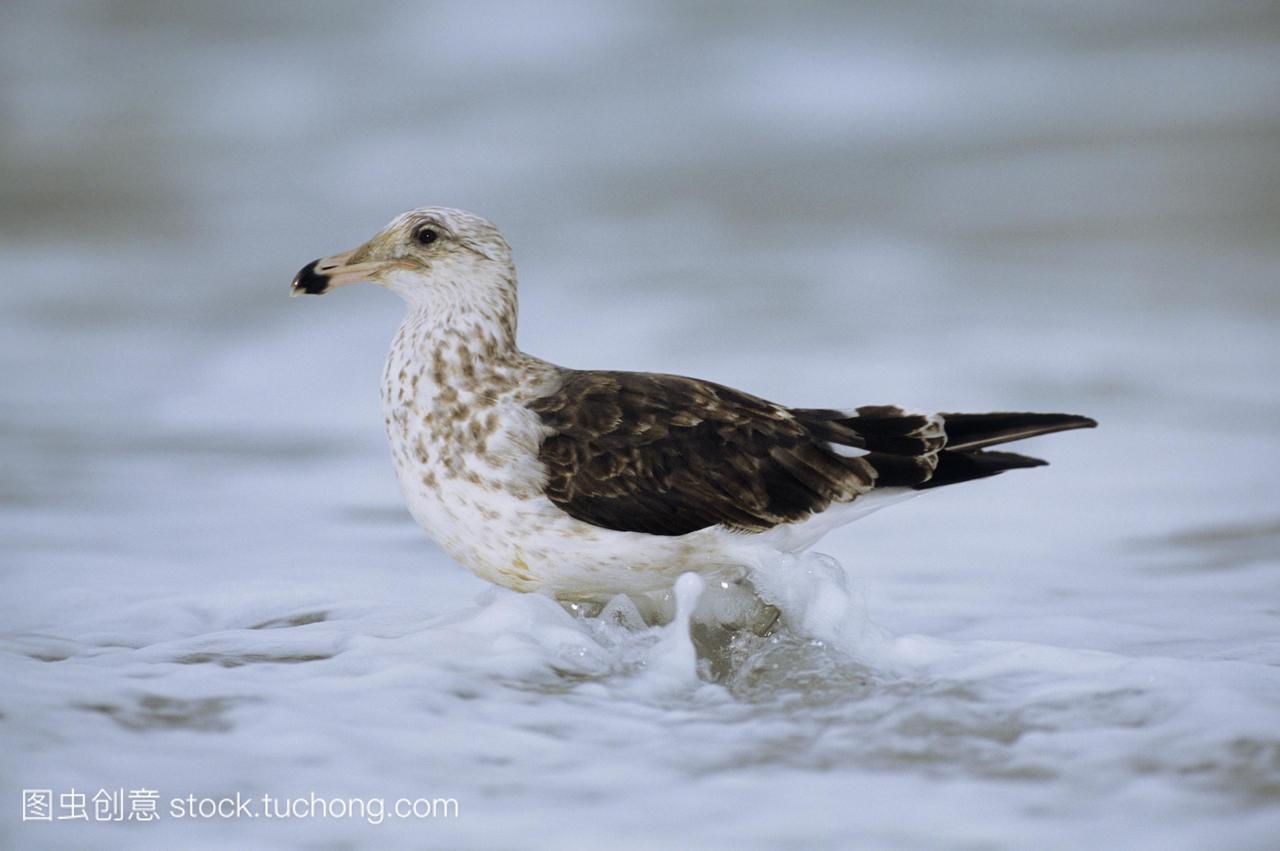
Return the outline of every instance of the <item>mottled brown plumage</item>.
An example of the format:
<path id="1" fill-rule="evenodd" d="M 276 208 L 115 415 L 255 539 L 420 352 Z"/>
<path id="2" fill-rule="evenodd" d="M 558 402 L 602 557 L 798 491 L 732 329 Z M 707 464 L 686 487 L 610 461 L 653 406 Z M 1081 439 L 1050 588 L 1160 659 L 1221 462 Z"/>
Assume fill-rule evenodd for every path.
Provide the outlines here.
<path id="1" fill-rule="evenodd" d="M 801 421 L 785 408 L 728 387 L 684 377 L 640 373 L 572 372 L 557 393 L 535 401 L 530 406 L 553 432 L 542 443 L 540 458 L 549 471 L 546 492 L 551 500 L 575 518 L 613 529 L 675 536 L 717 524 L 756 532 L 818 512 L 835 500 L 847 501 L 872 488 L 876 472 L 861 458 L 845 458 L 822 447 Z"/>
<path id="2" fill-rule="evenodd" d="M 556 392 L 529 405 L 551 432 L 543 441 L 539 458 L 547 470 L 546 496 L 573 517 L 608 529 L 677 536 L 718 524 L 743 531 L 761 531 L 819 513 L 835 502 L 849 502 L 877 487 L 926 487 L 939 474 L 939 484 L 985 476 L 1016 467 L 1039 465 L 1044 462 L 1008 453 L 982 453 L 981 447 L 1004 439 L 1011 420 L 1022 417 L 1019 436 L 1085 425 L 1085 420 L 1058 415 L 964 415 L 970 432 L 978 432 L 975 416 L 991 416 L 1000 432 L 986 442 L 976 439 L 961 452 L 948 452 L 943 417 L 907 413 L 892 406 L 866 406 L 851 412 L 819 409 L 790 409 L 722 385 L 678 376 L 629 372 L 574 371 Z"/>

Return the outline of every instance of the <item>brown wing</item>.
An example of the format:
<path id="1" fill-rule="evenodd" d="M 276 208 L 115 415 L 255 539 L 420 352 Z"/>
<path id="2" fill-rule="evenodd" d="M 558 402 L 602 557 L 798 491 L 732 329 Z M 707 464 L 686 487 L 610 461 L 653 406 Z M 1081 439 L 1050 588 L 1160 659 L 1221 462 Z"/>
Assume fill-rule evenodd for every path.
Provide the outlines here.
<path id="1" fill-rule="evenodd" d="M 822 511 L 834 501 L 850 501 L 873 487 L 877 472 L 866 459 L 841 456 L 788 409 L 724 386 L 684 377 L 643 373 L 573 371 L 558 391 L 531 404 L 551 432 L 541 445 L 540 458 L 549 473 L 545 492 L 554 503 L 577 519 L 610 529 L 678 536 L 717 524 L 740 530 L 760 531 Z"/>
<path id="2" fill-rule="evenodd" d="M 1097 425 L 1087 417 L 1063 414 L 1013 413 L 921 415 L 892 406 L 864 406 L 853 410 L 789 409 L 721 385 L 683 377 L 644 373 L 571 371 L 558 391 L 531 404 L 549 430 L 538 455 L 547 470 L 547 497 L 573 517 L 609 529 L 676 536 L 714 525 L 759 532 L 822 511 L 834 502 L 848 502 L 875 487 L 929 488 L 995 475 L 1006 470 L 1044 465 L 1042 460 L 1012 453 L 986 451 L 986 447 L 1026 437 Z M 863 451 L 852 458 L 844 446 Z"/>

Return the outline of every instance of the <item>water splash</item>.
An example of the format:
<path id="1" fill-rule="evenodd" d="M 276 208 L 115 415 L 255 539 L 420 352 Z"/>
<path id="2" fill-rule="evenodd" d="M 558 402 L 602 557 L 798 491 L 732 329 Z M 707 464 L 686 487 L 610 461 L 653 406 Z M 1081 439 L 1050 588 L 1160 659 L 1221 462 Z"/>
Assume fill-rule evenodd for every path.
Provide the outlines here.
<path id="1" fill-rule="evenodd" d="M 660 629 L 659 639 L 649 648 L 643 670 L 635 684 L 639 690 L 657 696 L 687 693 L 700 685 L 698 650 L 692 638 L 691 623 L 707 585 L 701 576 L 686 572 L 678 578 L 674 586 L 675 612 L 672 621 Z"/>
<path id="2" fill-rule="evenodd" d="M 750 578 L 761 598 L 779 609 L 786 626 L 795 633 L 809 639 L 829 643 L 854 659 L 868 659 L 880 654 L 889 634 L 872 622 L 867 613 L 864 594 L 858 582 L 832 557 L 819 553 L 805 553 L 797 555 L 781 555 L 756 567 Z"/>

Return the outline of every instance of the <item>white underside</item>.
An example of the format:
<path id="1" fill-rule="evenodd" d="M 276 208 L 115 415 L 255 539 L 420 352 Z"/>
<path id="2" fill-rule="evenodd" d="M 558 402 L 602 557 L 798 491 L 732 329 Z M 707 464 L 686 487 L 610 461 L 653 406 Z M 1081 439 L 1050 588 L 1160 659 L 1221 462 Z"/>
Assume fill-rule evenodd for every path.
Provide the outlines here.
<path id="1" fill-rule="evenodd" d="M 869 493 L 850 503 L 838 504 L 811 518 L 758 533 L 736 531 L 717 526 L 675 537 L 606 529 L 573 518 L 541 495 L 525 500 L 460 481 L 447 482 L 437 493 L 425 493 L 410 480 L 405 499 L 416 520 L 453 556 L 483 579 L 522 591 L 546 591 L 567 599 L 605 599 L 619 593 L 645 593 L 667 590 L 682 573 L 695 572 L 711 578 L 738 579 L 780 553 L 795 554 L 808 549 L 830 531 L 918 493 L 902 487 Z"/>

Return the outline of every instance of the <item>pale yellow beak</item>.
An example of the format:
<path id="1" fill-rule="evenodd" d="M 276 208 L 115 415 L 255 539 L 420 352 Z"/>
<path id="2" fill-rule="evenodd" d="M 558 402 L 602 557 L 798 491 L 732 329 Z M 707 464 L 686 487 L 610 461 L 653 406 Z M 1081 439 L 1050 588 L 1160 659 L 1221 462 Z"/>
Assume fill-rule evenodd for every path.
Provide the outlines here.
<path id="1" fill-rule="evenodd" d="M 292 280 L 291 295 L 311 294 L 316 295 L 323 294 L 336 287 L 370 280 L 372 276 L 392 264 L 386 261 L 375 261 L 350 264 L 349 260 L 357 251 L 352 250 L 316 260 L 303 267 Z"/>

